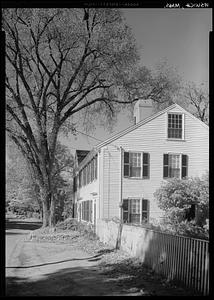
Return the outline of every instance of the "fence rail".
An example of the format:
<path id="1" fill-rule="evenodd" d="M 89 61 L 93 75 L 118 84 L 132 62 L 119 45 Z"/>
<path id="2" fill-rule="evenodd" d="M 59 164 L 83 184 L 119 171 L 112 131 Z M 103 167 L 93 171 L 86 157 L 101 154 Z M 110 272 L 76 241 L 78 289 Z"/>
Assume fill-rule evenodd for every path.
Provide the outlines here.
<path id="1" fill-rule="evenodd" d="M 146 228 L 124 224 L 123 226 L 121 238 L 121 248 L 131 254 L 131 255 L 139 257 L 143 263 L 150 267 L 157 273 L 163 275 L 170 280 L 174 280 L 205 295 L 209 295 L 209 241 L 187 237 L 156 231 Z M 101 240 L 102 241 L 113 246 L 116 244 L 118 233 L 118 224 L 109 220 L 98 220 L 97 233 Z"/>
<path id="2" fill-rule="evenodd" d="M 162 274 L 170 280 L 177 280 L 185 284 L 184 285 L 200 292 L 204 295 L 208 295 L 209 291 L 209 241 L 180 236 L 176 236 L 159 232 L 153 231 L 152 238 L 150 241 L 149 247 L 144 255 L 144 263 L 153 268 L 157 273 Z"/>

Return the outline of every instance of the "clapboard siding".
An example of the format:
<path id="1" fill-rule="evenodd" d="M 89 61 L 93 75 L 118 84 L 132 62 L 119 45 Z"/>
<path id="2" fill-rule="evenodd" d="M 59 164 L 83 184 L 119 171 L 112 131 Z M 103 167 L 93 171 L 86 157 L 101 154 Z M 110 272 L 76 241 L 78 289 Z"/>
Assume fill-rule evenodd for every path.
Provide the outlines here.
<path id="1" fill-rule="evenodd" d="M 120 151 L 115 148 L 115 147 L 110 146 L 103 148 L 103 182 L 102 180 L 103 186 L 102 194 L 101 198 L 103 199 L 103 217 L 105 218 L 109 218 L 112 216 L 118 216 L 119 210 L 119 201 L 120 201 L 119 197 L 120 175 Z"/>
<path id="2" fill-rule="evenodd" d="M 150 200 L 150 216 L 155 219 L 161 216 L 161 212 L 154 200 L 153 194 L 157 188 L 159 188 L 163 179 L 163 154 L 169 152 L 180 153 L 188 155 L 188 176 L 200 176 L 208 170 L 209 162 L 209 151 L 208 128 L 196 119 L 188 114 L 185 114 L 184 127 L 185 125 L 185 141 L 171 141 L 167 139 L 167 113 L 165 113 L 138 128 L 115 140 L 104 148 L 103 157 L 104 164 L 103 175 L 103 190 L 104 218 L 110 218 L 119 215 L 118 200 L 119 202 L 120 158 L 120 152 L 116 147 L 121 147 L 126 151 L 144 151 L 150 153 L 150 179 L 137 179 L 123 178 L 123 198 L 130 197 L 143 197 Z M 177 107 L 169 112 L 179 112 L 183 113 L 185 112 Z"/>

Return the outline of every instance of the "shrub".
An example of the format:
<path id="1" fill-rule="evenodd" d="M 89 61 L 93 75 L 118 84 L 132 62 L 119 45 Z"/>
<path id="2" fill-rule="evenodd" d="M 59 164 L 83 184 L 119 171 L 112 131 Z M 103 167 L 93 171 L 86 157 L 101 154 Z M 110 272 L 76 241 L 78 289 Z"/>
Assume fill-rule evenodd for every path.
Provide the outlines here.
<path id="1" fill-rule="evenodd" d="M 209 214 L 209 188 L 208 173 L 200 178 L 196 177 L 194 178 L 182 179 L 174 178 L 170 179 L 162 184 L 162 185 L 154 194 L 160 208 L 165 212 L 164 217 L 164 221 L 161 225 L 163 228 L 164 226 L 176 233 L 191 236 L 203 238 L 208 238 L 209 232 L 208 220 Z"/>

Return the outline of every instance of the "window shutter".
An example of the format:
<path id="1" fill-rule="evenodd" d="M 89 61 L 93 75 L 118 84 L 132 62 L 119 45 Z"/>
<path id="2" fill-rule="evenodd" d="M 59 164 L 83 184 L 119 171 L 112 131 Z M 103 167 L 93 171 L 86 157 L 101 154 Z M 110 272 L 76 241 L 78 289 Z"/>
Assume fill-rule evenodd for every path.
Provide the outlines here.
<path id="1" fill-rule="evenodd" d="M 148 153 L 143 153 L 143 178 L 149 178 L 149 174 L 150 162 L 150 154 Z"/>
<path id="2" fill-rule="evenodd" d="M 187 172 L 188 160 L 188 156 L 186 155 L 182 155 L 182 178 L 188 177 L 187 176 Z"/>
<path id="3" fill-rule="evenodd" d="M 147 223 L 149 222 L 149 200 L 145 199 L 142 199 L 142 222 Z"/>
<path id="4" fill-rule="evenodd" d="M 163 154 L 163 178 L 168 178 L 168 174 L 169 160 L 169 155 L 167 154 Z"/>
<path id="5" fill-rule="evenodd" d="M 124 152 L 124 177 L 129 177 L 130 175 L 130 167 L 129 156 L 129 152 Z"/>
<path id="6" fill-rule="evenodd" d="M 129 200 L 127 199 L 123 199 L 123 223 L 128 223 L 129 221 Z"/>

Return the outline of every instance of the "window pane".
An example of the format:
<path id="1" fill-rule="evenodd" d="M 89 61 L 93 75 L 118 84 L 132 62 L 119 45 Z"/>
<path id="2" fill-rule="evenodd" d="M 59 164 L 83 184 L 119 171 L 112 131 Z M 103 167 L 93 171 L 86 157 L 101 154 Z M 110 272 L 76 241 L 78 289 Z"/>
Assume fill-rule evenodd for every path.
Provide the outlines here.
<path id="1" fill-rule="evenodd" d="M 141 165 L 141 153 L 130 153 L 130 162 L 131 166 L 136 167 L 140 167 Z"/>
<path id="2" fill-rule="evenodd" d="M 130 222 L 133 223 L 140 223 L 140 214 L 131 214 L 130 217 Z"/>
<path id="3" fill-rule="evenodd" d="M 130 199 L 131 203 L 130 208 L 131 206 L 131 214 L 139 214 L 140 212 L 140 199 Z"/>
<path id="4" fill-rule="evenodd" d="M 130 170 L 130 176 L 133 177 L 141 177 L 141 167 L 132 167 L 131 165 Z"/>

